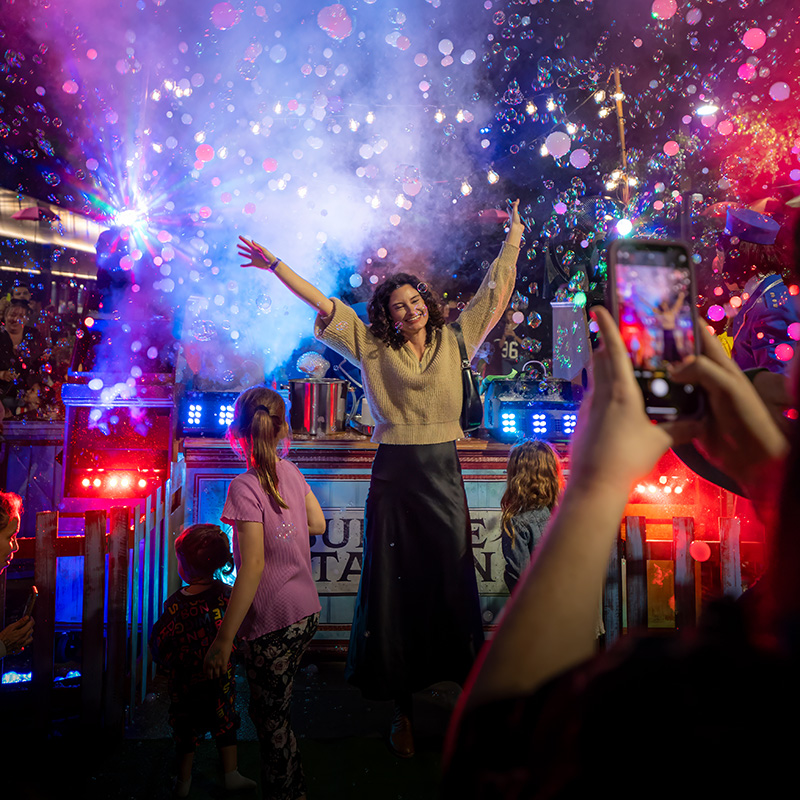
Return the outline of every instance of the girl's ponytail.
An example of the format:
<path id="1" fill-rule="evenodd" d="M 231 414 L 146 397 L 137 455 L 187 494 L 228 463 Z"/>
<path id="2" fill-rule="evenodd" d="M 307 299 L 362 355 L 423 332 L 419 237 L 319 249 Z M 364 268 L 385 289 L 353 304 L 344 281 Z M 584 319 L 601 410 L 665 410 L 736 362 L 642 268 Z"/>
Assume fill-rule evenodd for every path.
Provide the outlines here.
<path id="1" fill-rule="evenodd" d="M 246 390 L 237 399 L 234 409 L 234 418 L 229 428 L 228 437 L 234 449 L 244 455 L 248 467 L 255 470 L 262 488 L 268 496 L 272 498 L 280 508 L 289 508 L 279 491 L 277 468 L 278 448 L 281 442 L 288 439 L 288 426 L 286 422 L 285 404 L 281 396 L 276 392 L 264 386 L 257 386 Z"/>

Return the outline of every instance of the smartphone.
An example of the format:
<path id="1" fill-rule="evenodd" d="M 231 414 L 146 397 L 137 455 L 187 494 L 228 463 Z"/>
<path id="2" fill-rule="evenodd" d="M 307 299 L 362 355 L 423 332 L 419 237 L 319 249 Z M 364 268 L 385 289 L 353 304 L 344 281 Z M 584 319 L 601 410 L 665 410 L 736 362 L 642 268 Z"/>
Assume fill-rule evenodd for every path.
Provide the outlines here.
<path id="1" fill-rule="evenodd" d="M 634 373 L 644 395 L 646 412 L 652 420 L 667 421 L 701 416 L 703 408 L 703 394 L 697 386 L 672 382 L 670 367 L 699 352 L 699 345 L 696 282 L 690 253 L 686 243 L 675 241 L 639 239 L 619 239 L 613 242 L 609 254 L 609 300 L 612 313 L 617 321 L 622 338 L 634 367 Z"/>
<path id="2" fill-rule="evenodd" d="M 38 597 L 38 592 L 37 588 L 34 584 L 31 589 L 24 608 L 22 615 L 21 617 L 32 616 L 33 611 L 36 601 Z"/>

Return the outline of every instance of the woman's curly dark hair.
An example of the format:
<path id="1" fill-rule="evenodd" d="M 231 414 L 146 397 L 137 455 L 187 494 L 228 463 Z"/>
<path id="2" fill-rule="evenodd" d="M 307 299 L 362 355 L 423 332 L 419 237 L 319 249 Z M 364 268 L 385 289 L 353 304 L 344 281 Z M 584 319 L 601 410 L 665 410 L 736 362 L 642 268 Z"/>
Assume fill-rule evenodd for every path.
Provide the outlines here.
<path id="1" fill-rule="evenodd" d="M 424 281 L 412 274 L 404 273 L 395 273 L 377 286 L 368 304 L 368 314 L 371 325 L 370 330 L 376 337 L 381 339 L 389 346 L 395 349 L 401 348 L 405 342 L 405 338 L 401 332 L 396 329 L 388 307 L 391 294 L 401 286 L 408 285 L 416 288 L 426 305 L 428 313 L 428 320 L 426 326 L 426 345 L 431 342 L 433 331 L 440 329 L 445 325 L 445 319 L 437 298 Z"/>

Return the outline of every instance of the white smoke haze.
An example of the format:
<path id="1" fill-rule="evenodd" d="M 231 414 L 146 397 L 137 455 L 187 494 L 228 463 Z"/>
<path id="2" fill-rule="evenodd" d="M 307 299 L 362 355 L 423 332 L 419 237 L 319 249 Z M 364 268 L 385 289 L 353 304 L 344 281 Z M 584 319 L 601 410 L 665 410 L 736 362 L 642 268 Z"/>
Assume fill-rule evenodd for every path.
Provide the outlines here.
<path id="1" fill-rule="evenodd" d="M 183 342 L 220 347 L 214 358 L 220 383 L 240 382 L 225 351 L 240 361 L 258 353 L 269 375 L 311 334 L 313 313 L 283 289 L 272 276 L 240 268 L 236 248 L 238 234 L 256 238 L 328 295 L 362 282 L 366 296 L 369 259 L 389 261 L 418 250 L 436 286 L 437 266 L 449 274 L 459 259 L 452 226 L 463 221 L 470 199 L 462 197 L 461 184 L 485 180 L 485 167 L 476 164 L 478 127 L 491 116 L 493 97 L 476 99 L 486 35 L 484 3 L 471 0 L 360 2 L 325 7 L 303 0 L 287 3 L 155 1 L 108 3 L 52 0 L 49 5 L 26 3 L 10 13 L 27 12 L 28 36 L 48 46 L 46 65 L 61 72 L 43 102 L 46 107 L 75 99 L 94 135 L 74 142 L 70 167 L 96 176 L 97 193 L 89 202 L 97 212 L 132 211 L 140 258 L 134 258 L 134 272 L 142 282 L 136 300 L 144 310 L 148 303 L 180 309 Z M 160 278 L 150 281 L 138 266 L 152 261 Z"/>

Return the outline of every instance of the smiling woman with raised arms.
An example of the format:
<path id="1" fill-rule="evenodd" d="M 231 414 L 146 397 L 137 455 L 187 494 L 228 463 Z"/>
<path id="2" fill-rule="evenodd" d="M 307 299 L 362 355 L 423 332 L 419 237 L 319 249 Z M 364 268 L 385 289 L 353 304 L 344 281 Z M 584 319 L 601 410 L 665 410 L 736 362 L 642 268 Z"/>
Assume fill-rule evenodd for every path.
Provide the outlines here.
<path id="1" fill-rule="evenodd" d="M 472 553 L 469 513 L 455 442 L 464 436 L 459 421 L 462 404 L 461 360 L 455 332 L 447 325 L 432 293 L 418 277 L 401 272 L 391 276 L 377 286 L 368 306 L 370 326 L 363 325 L 353 310 L 337 298 L 328 298 L 258 243 L 242 238 L 239 250 L 247 265 L 269 270 L 296 295 L 318 311 L 315 336 L 362 370 L 366 395 L 376 424 L 372 440 L 378 444 L 365 511 L 363 565 L 349 647 L 346 676 L 370 699 L 396 702 L 389 743 L 397 755 L 410 758 L 414 753 L 411 719 L 411 693 L 440 681 L 463 682 L 484 639 Z M 517 201 L 513 204 L 507 236 L 499 257 L 493 262 L 475 296 L 459 317 L 468 356 L 472 356 L 502 316 L 513 292 L 522 230 Z"/>

